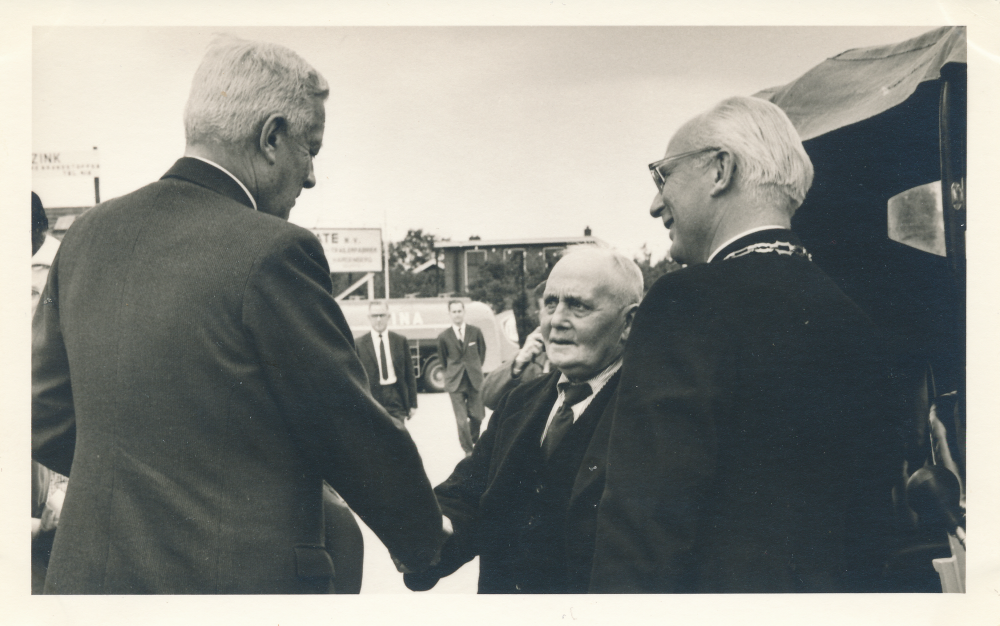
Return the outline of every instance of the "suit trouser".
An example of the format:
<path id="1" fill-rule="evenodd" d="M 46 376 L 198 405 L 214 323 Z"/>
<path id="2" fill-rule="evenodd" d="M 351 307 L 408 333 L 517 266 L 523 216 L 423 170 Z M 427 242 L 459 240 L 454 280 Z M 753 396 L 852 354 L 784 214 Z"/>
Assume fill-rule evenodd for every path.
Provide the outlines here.
<path id="1" fill-rule="evenodd" d="M 394 384 L 392 385 L 378 385 L 378 389 L 376 399 L 396 421 L 405 427 L 405 422 L 409 415 L 408 408 L 404 406 L 401 394 Z"/>
<path id="2" fill-rule="evenodd" d="M 457 424 L 459 439 L 461 445 L 466 454 L 471 454 L 474 445 L 479 437 L 481 424 L 485 417 L 485 409 L 480 390 L 473 387 L 466 373 L 464 374 L 458 389 L 454 392 L 449 392 Z"/>

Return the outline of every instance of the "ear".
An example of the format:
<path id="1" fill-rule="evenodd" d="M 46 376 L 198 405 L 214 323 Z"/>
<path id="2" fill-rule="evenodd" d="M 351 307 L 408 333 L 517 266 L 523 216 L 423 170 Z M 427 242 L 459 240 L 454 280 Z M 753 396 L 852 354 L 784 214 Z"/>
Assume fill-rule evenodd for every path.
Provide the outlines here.
<path id="1" fill-rule="evenodd" d="M 287 132 L 288 122 L 284 115 L 278 114 L 272 114 L 265 121 L 262 127 L 259 139 L 259 149 L 272 166 L 276 161 L 276 151 L 279 142 L 283 140 L 284 136 Z"/>
<path id="2" fill-rule="evenodd" d="M 714 175 L 713 185 L 710 193 L 713 197 L 721 195 L 732 188 L 735 183 L 735 160 L 733 154 L 725 150 L 721 150 L 714 156 L 711 164 Z"/>
<path id="3" fill-rule="evenodd" d="M 629 306 L 629 307 L 625 314 L 625 325 L 622 332 L 622 341 L 623 343 L 627 342 L 635 316 L 639 307 L 639 304 L 634 304 Z"/>

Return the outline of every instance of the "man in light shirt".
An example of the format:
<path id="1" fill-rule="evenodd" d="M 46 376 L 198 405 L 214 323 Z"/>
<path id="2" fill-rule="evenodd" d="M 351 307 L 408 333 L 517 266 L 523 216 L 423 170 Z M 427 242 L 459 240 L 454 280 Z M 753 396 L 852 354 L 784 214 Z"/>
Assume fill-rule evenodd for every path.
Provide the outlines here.
<path id="1" fill-rule="evenodd" d="M 660 278 L 643 299 L 623 361 L 620 388 L 607 450 L 608 473 L 598 518 L 591 592 L 722 593 L 879 591 L 886 551 L 891 549 L 891 490 L 902 459 L 886 397 L 887 355 L 873 322 L 823 273 L 789 227 L 811 184 L 814 169 L 791 122 L 780 108 L 760 99 L 741 97 L 728 99 L 683 125 L 670 141 L 664 159 L 648 165 L 658 190 L 649 212 L 670 230 L 672 258 L 687 267 Z"/>
<path id="2" fill-rule="evenodd" d="M 590 577 L 597 504 L 603 491 L 605 466 L 604 457 L 622 354 L 643 289 L 642 275 L 635 262 L 609 249 L 581 247 L 568 253 L 554 266 L 547 280 L 541 313 L 541 331 L 549 358 L 558 370 L 518 385 L 500 401 L 471 457 L 460 462 L 449 479 L 434 490 L 455 531 L 442 552 L 442 561 L 424 573 L 405 576 L 406 583 L 412 590 L 424 590 L 479 555 L 479 593 L 586 593 Z"/>
<path id="3" fill-rule="evenodd" d="M 484 380 L 482 366 L 486 356 L 486 343 L 481 330 L 474 325 L 466 324 L 464 303 L 460 300 L 453 300 L 448 302 L 448 311 L 453 325 L 438 336 L 438 356 L 445 373 L 445 389 L 449 393 L 455 415 L 460 443 L 466 455 L 470 455 L 479 437 L 481 424 L 485 417 L 485 409 L 481 391 Z"/>
<path id="4" fill-rule="evenodd" d="M 356 349 L 367 374 L 373 397 L 402 425 L 415 414 L 417 407 L 417 387 L 407 339 L 402 335 L 388 330 L 390 315 L 387 303 L 380 301 L 373 301 L 369 305 L 370 332 L 355 338 Z"/>

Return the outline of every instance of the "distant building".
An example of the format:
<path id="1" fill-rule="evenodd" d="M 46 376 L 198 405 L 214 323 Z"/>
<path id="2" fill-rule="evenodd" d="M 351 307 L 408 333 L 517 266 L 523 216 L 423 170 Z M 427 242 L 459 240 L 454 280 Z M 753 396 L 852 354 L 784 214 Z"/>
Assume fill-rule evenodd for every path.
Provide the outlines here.
<path id="1" fill-rule="evenodd" d="M 470 286 L 480 278 L 480 269 L 486 262 L 500 260 L 509 263 L 521 263 L 522 268 L 534 267 L 543 263 L 551 268 L 566 248 L 575 245 L 594 245 L 607 248 L 606 242 L 590 235 L 590 229 L 587 228 L 583 237 L 535 238 L 492 240 L 472 239 L 465 241 L 436 241 L 433 247 L 443 253 L 444 278 L 442 291 L 453 293 L 467 292 Z"/>
<path id="2" fill-rule="evenodd" d="M 50 227 L 49 234 L 61 240 L 67 231 L 77 218 L 92 207 L 88 206 L 80 207 L 63 207 L 45 208 L 46 215 L 49 220 Z"/>

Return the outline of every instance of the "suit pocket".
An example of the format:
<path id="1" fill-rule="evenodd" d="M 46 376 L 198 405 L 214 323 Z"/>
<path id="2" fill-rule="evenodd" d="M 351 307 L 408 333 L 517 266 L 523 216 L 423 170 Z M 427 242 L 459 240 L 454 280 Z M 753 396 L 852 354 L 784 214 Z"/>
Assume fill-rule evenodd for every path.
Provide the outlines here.
<path id="1" fill-rule="evenodd" d="M 321 579 L 332 580 L 335 576 L 335 569 L 331 557 L 323 546 L 295 546 L 296 573 L 299 578 L 317 582 Z"/>

